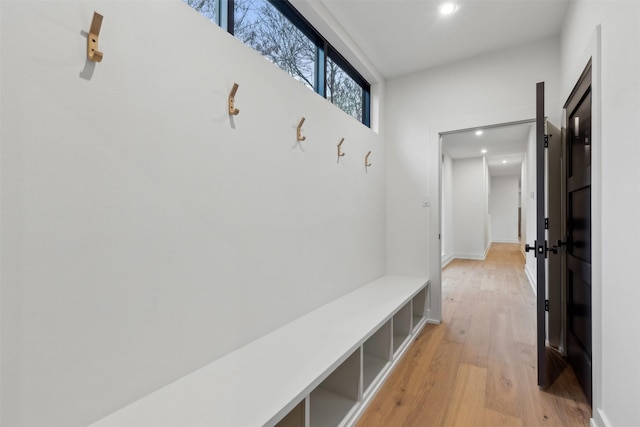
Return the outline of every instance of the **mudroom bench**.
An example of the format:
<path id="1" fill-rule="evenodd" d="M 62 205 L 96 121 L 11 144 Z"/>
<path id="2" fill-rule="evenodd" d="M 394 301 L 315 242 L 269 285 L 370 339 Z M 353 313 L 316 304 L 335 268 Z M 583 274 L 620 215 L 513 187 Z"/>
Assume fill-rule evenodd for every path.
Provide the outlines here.
<path id="1" fill-rule="evenodd" d="M 425 310 L 428 304 L 428 278 L 384 276 L 305 315 L 94 423 L 90 427 L 181 427 L 200 426 L 223 427 L 256 427 L 260 426 L 301 427 L 343 426 L 353 424 L 364 410 L 409 344 L 426 323 Z"/>

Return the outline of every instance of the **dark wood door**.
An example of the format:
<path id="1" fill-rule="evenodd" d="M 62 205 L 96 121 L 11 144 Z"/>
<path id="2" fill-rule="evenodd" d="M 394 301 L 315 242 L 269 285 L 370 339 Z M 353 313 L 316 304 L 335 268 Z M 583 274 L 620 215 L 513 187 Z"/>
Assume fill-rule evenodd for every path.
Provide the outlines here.
<path id="1" fill-rule="evenodd" d="M 537 345 L 538 385 L 542 387 L 548 387 L 547 377 L 546 342 L 546 313 L 545 309 L 546 297 L 546 251 L 545 208 L 546 193 L 545 188 L 545 114 L 544 108 L 545 88 L 544 81 L 536 84 L 536 240 L 533 248 L 527 247 L 527 252 L 532 248 L 535 252 L 537 269 L 536 273 L 537 317 Z"/>
<path id="2" fill-rule="evenodd" d="M 546 130 L 547 144 L 546 151 L 547 217 L 547 239 L 548 243 L 547 260 L 548 264 L 547 273 L 547 300 L 549 301 L 547 309 L 547 344 L 550 349 L 555 351 L 558 358 L 563 347 L 564 313 L 563 295 L 564 283 L 563 266 L 565 262 L 564 247 L 558 247 L 557 242 L 563 239 L 565 234 L 564 223 L 566 216 L 564 212 L 564 164 L 562 134 L 560 130 L 549 121 L 546 121 Z"/>
<path id="3" fill-rule="evenodd" d="M 561 372 L 563 365 L 557 348 L 560 344 L 562 325 L 562 293 L 561 260 L 556 243 L 549 239 L 558 239 L 561 227 L 561 166 L 558 162 L 561 158 L 561 144 L 560 131 L 546 120 L 544 108 L 545 87 L 544 82 L 539 82 L 536 87 L 536 240 L 533 246 L 527 245 L 527 251 L 535 251 L 537 268 L 536 277 L 537 349 L 538 385 L 542 388 L 549 388 Z"/>
<path id="4" fill-rule="evenodd" d="M 587 398 L 591 403 L 592 395 L 592 322 L 591 285 L 592 281 L 591 250 L 591 78 L 591 64 L 589 64 L 571 94 L 565 106 L 567 121 L 566 135 L 567 209 L 567 245 L 566 249 L 567 263 L 566 291 L 567 315 L 567 355 Z"/>

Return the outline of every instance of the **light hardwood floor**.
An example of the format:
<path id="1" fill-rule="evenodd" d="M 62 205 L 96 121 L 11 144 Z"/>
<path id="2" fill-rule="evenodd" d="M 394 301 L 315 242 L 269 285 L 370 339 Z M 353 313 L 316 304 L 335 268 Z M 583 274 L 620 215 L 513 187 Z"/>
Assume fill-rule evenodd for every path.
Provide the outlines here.
<path id="1" fill-rule="evenodd" d="M 591 410 L 570 367 L 566 367 L 549 390 L 541 391 L 537 385 L 535 296 L 524 274 L 524 260 L 517 244 L 493 244 L 485 261 L 453 260 L 442 272 L 443 320 L 441 325 L 428 325 L 415 340 L 359 421 L 357 427 L 386 426 L 588 426 Z"/>

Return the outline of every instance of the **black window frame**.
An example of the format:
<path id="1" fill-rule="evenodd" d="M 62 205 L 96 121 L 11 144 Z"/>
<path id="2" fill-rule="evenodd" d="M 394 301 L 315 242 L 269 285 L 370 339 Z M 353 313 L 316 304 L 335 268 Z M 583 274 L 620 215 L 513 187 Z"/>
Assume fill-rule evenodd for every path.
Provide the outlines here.
<path id="1" fill-rule="evenodd" d="M 328 57 L 337 65 L 352 79 L 363 89 L 362 104 L 362 123 L 369 127 L 370 127 L 370 85 L 366 80 L 337 50 L 333 49 L 331 45 L 328 45 L 327 59 Z M 325 60 L 324 71 L 327 67 Z M 326 91 L 326 77 L 325 79 L 325 93 Z"/>
<path id="2" fill-rule="evenodd" d="M 316 53 L 314 91 L 326 99 L 327 87 L 326 79 L 327 59 L 329 58 L 335 63 L 352 79 L 363 89 L 362 101 L 362 116 L 361 121 L 366 127 L 371 127 L 371 87 L 367 80 L 328 42 L 288 0 L 266 0 L 316 45 Z M 234 36 L 234 6 L 235 0 L 218 0 L 218 25 Z"/>

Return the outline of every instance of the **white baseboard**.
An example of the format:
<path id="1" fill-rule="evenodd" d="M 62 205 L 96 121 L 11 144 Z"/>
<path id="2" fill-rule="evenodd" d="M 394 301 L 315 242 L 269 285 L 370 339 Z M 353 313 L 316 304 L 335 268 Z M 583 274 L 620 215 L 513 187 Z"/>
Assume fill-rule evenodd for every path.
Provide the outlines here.
<path id="1" fill-rule="evenodd" d="M 484 254 L 472 253 L 457 253 L 453 255 L 453 258 L 460 259 L 476 260 L 480 260 L 482 261 L 486 259 L 486 251 Z"/>
<path id="2" fill-rule="evenodd" d="M 528 265 L 525 265 L 525 274 L 531 286 L 535 296 L 536 293 L 537 295 L 537 281 L 534 274 L 530 270 Z"/>
<path id="3" fill-rule="evenodd" d="M 602 410 L 598 408 L 594 408 L 593 413 L 593 418 L 591 418 L 590 423 L 591 427 L 612 427 L 612 425 Z"/>
<path id="4" fill-rule="evenodd" d="M 506 239 L 508 240 L 493 240 L 492 243 L 503 243 L 516 244 L 520 243 L 520 241 L 516 239 L 517 240 L 510 239 Z"/>
<path id="5" fill-rule="evenodd" d="M 426 320 L 426 324 L 431 324 L 438 325 L 442 322 L 440 321 L 442 320 L 434 318 L 431 314 L 431 309 L 429 308 L 427 308 L 425 315 Z"/>
<path id="6" fill-rule="evenodd" d="M 451 262 L 454 258 L 454 254 L 450 254 L 447 256 L 442 257 L 441 268 L 443 268 Z"/>

